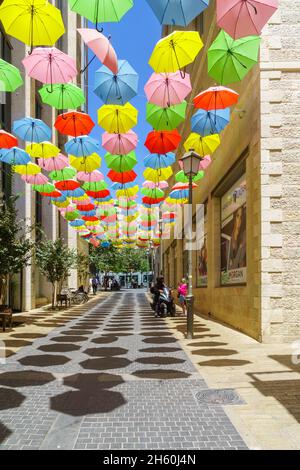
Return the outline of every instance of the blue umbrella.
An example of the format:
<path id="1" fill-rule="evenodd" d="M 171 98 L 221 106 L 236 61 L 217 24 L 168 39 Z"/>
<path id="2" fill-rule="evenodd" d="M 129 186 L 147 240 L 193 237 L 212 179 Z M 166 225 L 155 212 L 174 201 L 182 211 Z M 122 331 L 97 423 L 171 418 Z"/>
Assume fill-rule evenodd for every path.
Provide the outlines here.
<path id="1" fill-rule="evenodd" d="M 189 190 L 175 190 L 171 192 L 170 191 L 169 197 L 172 199 L 180 200 L 183 199 L 187 199 L 189 196 Z"/>
<path id="2" fill-rule="evenodd" d="M 148 3 L 157 17 L 161 24 L 168 25 L 174 25 L 187 26 L 194 19 L 199 15 L 207 8 L 209 4 L 209 0 L 147 0 Z"/>
<path id="3" fill-rule="evenodd" d="M 93 198 L 91 199 L 97 202 L 103 202 L 110 201 L 112 199 L 111 196 L 112 195 L 109 195 L 103 198 Z"/>
<path id="4" fill-rule="evenodd" d="M 65 190 L 61 191 L 64 196 L 72 198 L 73 197 L 77 198 L 85 195 L 85 191 L 81 188 L 78 188 L 74 190 Z"/>
<path id="5" fill-rule="evenodd" d="M 166 153 L 168 154 L 151 154 L 144 158 L 144 163 L 145 167 L 148 167 L 154 169 L 158 169 L 165 168 L 171 165 L 175 162 L 175 154 L 171 153 Z"/>
<path id="6" fill-rule="evenodd" d="M 0 161 L 11 165 L 25 165 L 31 161 L 30 157 L 27 152 L 17 147 L 13 147 L 9 149 L 2 149 L 0 155 Z"/>
<path id="7" fill-rule="evenodd" d="M 62 194 L 63 195 L 57 198 L 56 198 L 51 199 L 55 202 L 65 202 L 67 200 L 67 196 Z"/>
<path id="8" fill-rule="evenodd" d="M 223 109 L 219 109 L 211 111 L 200 109 L 194 114 L 191 120 L 192 126 L 192 131 L 196 133 L 201 135 L 202 137 L 214 134 L 218 134 L 226 127 L 230 120 L 230 108 Z"/>
<path id="9" fill-rule="evenodd" d="M 96 215 L 96 211 L 94 210 L 90 210 L 92 211 L 79 211 L 80 214 L 85 217 L 95 217 Z"/>
<path id="10" fill-rule="evenodd" d="M 113 104 L 122 105 L 126 103 L 138 94 L 138 75 L 136 72 L 126 60 L 119 60 L 118 65 L 119 69 L 117 74 L 113 74 L 113 72 L 105 66 L 103 66 L 96 71 L 94 91 L 97 96 L 106 104 Z"/>
<path id="11" fill-rule="evenodd" d="M 85 223 L 83 220 L 77 219 L 76 220 L 69 222 L 69 225 L 73 227 L 80 227 L 86 224 Z"/>
<path id="12" fill-rule="evenodd" d="M 130 182 L 122 184 L 123 183 L 119 183 L 115 182 L 117 183 L 113 183 L 111 187 L 112 187 L 113 190 L 123 190 L 131 188 L 135 186 L 136 186 L 136 182 Z"/>
<path id="13" fill-rule="evenodd" d="M 84 157 L 89 156 L 94 153 L 99 154 L 100 148 L 100 143 L 96 140 L 88 136 L 77 137 L 72 139 L 65 144 L 65 150 L 67 153 L 77 157 Z"/>
<path id="14" fill-rule="evenodd" d="M 50 141 L 52 134 L 51 130 L 42 120 L 34 118 L 28 117 L 18 120 L 14 121 L 13 125 L 13 129 L 14 133 L 24 141 L 33 142 L 39 143 L 45 141 Z"/>

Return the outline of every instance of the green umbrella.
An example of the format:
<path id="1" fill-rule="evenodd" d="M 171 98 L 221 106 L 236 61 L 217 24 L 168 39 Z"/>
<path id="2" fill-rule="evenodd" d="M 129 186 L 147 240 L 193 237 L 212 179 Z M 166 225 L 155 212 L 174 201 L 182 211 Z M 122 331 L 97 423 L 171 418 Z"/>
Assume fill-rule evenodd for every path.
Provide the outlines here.
<path id="1" fill-rule="evenodd" d="M 154 104 L 147 103 L 147 107 L 146 118 L 150 125 L 151 124 L 154 129 L 158 131 L 169 130 L 173 130 L 179 126 L 185 119 L 186 110 L 188 102 L 184 101 L 177 105 L 171 106 L 166 108 L 162 108 Z"/>
<path id="2" fill-rule="evenodd" d="M 19 69 L 0 58 L 0 92 L 13 92 L 23 84 L 23 80 L 20 73 Z"/>
<path id="3" fill-rule="evenodd" d="M 52 92 L 47 84 L 42 87 L 39 91 L 43 103 L 47 104 L 57 109 L 74 109 L 80 107 L 85 101 L 85 97 L 82 89 L 77 86 L 73 84 L 69 83 L 70 84 L 54 84 L 52 87 Z"/>
<path id="4" fill-rule="evenodd" d="M 124 172 L 129 171 L 136 165 L 137 161 L 136 155 L 135 152 L 130 152 L 129 154 L 125 155 L 114 155 L 107 153 L 105 156 L 105 160 L 108 167 L 113 170 L 117 172 Z"/>
<path id="5" fill-rule="evenodd" d="M 64 181 L 70 179 L 71 179 L 76 175 L 76 171 L 74 168 L 70 167 L 67 167 L 61 170 L 53 171 L 52 172 L 48 174 L 50 178 L 55 181 Z"/>
<path id="6" fill-rule="evenodd" d="M 158 188 L 151 188 L 153 189 L 147 188 L 142 188 L 140 193 L 148 197 L 158 199 L 164 197 L 164 191 Z"/>
<path id="7" fill-rule="evenodd" d="M 32 186 L 34 190 L 38 191 L 36 192 L 47 193 L 51 193 L 55 191 L 56 191 L 56 189 L 54 185 L 50 183 L 45 183 L 47 184 L 39 185 L 34 185 Z"/>
<path id="8" fill-rule="evenodd" d="M 82 187 L 84 190 L 95 191 L 100 191 L 106 189 L 108 186 L 106 182 L 104 181 L 101 181 L 97 182 L 85 182 Z"/>
<path id="9" fill-rule="evenodd" d="M 258 36 L 249 36 L 236 40 L 235 40 L 224 31 L 222 29 L 219 34 L 208 50 L 208 71 L 209 75 L 223 85 L 237 82 L 243 79 L 253 66 L 258 60 L 258 55 L 261 38 Z"/>
<path id="10" fill-rule="evenodd" d="M 81 216 L 79 212 L 79 211 L 76 210 L 71 212 L 67 212 L 64 214 L 64 218 L 68 221 L 72 221 L 77 219 L 81 217 Z"/>
<path id="11" fill-rule="evenodd" d="M 133 7 L 133 0 L 69 0 L 70 7 L 74 12 L 78 13 L 88 19 L 92 22 L 96 24 L 106 22 L 116 22 L 120 21 L 123 16 Z"/>
<path id="12" fill-rule="evenodd" d="M 176 182 L 187 183 L 189 182 L 189 178 L 185 175 L 183 170 L 182 170 L 177 173 L 176 172 L 175 178 Z M 193 177 L 193 181 L 194 183 L 200 180 L 204 177 L 205 174 L 204 171 L 200 171 Z"/>

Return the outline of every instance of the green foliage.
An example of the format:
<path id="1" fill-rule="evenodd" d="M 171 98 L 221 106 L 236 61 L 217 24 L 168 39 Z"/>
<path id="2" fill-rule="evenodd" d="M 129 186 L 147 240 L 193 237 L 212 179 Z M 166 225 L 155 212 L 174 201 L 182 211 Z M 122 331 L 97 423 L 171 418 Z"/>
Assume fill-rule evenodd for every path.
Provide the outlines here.
<path id="1" fill-rule="evenodd" d="M 91 263 L 94 268 L 94 271 L 103 272 L 131 272 L 129 271 L 138 272 L 145 272 L 149 271 L 149 264 L 147 255 L 145 251 L 132 248 L 128 248 L 118 249 L 112 245 L 108 248 L 99 246 L 99 247 L 91 249 L 90 256 Z"/>
<path id="2" fill-rule="evenodd" d="M 27 265 L 28 265 L 32 256 L 34 244 L 30 238 L 33 227 L 26 226 L 24 219 L 19 219 L 15 204 L 18 197 L 10 197 L 7 202 L 0 207 L 0 294 L 3 298 L 3 292 L 6 282 L 15 274 L 19 272 Z"/>

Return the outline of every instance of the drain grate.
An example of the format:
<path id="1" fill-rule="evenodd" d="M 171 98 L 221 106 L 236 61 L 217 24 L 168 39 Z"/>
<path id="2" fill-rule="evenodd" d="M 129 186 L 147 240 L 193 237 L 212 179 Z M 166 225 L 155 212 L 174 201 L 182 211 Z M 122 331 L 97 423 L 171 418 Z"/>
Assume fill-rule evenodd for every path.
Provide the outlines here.
<path id="1" fill-rule="evenodd" d="M 234 389 L 207 389 L 196 393 L 195 397 L 199 404 L 221 405 L 241 405 L 246 403 Z"/>

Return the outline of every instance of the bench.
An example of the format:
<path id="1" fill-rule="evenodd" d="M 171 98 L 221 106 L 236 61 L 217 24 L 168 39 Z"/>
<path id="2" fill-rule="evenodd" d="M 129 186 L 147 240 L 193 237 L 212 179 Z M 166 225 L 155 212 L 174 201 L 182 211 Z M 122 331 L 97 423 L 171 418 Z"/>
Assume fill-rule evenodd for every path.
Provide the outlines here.
<path id="1" fill-rule="evenodd" d="M 57 303 L 60 304 L 61 308 L 62 307 L 64 303 L 66 307 L 71 307 L 71 298 L 69 294 L 66 293 L 62 294 L 58 294 L 57 297 Z"/>

